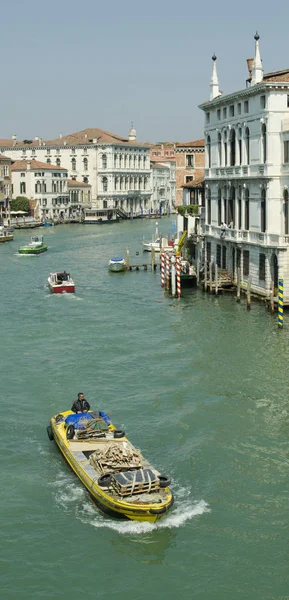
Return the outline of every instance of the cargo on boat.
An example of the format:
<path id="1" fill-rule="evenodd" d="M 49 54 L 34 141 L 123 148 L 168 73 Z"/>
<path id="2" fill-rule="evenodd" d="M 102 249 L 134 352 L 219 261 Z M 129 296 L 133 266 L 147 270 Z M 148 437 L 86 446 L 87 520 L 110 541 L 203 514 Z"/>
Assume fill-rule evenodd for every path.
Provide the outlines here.
<path id="1" fill-rule="evenodd" d="M 29 244 L 25 246 L 19 248 L 18 253 L 23 254 L 32 254 L 36 255 L 44 252 L 47 251 L 48 247 L 44 244 L 43 237 L 41 236 L 32 236 Z"/>
<path id="2" fill-rule="evenodd" d="M 65 411 L 52 418 L 47 429 L 49 439 L 54 440 L 68 463 L 90 494 L 100 509 L 105 513 L 118 518 L 143 521 L 154 522 L 163 516 L 173 504 L 173 495 L 169 488 L 170 480 L 165 476 L 160 474 L 142 455 L 140 451 L 133 446 L 126 436 L 124 431 L 118 430 L 111 424 L 108 416 L 104 413 L 90 411 L 86 413 L 76 414 L 71 411 Z"/>

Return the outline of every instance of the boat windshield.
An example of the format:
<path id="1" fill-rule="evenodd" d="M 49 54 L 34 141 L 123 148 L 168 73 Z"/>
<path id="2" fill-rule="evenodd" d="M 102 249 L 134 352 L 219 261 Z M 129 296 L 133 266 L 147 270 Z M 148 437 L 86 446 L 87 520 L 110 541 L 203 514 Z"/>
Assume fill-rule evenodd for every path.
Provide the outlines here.
<path id="1" fill-rule="evenodd" d="M 57 274 L 57 280 L 60 281 L 68 281 L 70 277 L 70 274 L 65 271 L 64 272 L 58 273 Z"/>

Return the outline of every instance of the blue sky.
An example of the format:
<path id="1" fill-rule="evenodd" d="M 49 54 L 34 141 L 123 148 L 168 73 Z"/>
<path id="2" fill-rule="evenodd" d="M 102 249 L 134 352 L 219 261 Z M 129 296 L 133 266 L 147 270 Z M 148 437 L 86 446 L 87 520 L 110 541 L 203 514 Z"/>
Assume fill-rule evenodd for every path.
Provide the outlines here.
<path id="1" fill-rule="evenodd" d="M 198 104 L 208 98 L 211 73 L 211 56 L 215 51 L 221 91 L 226 93 L 245 87 L 247 74 L 246 59 L 254 54 L 254 34 L 257 28 L 260 35 L 260 48 L 265 72 L 289 67 L 288 33 L 289 3 L 282 0 L 275 4 L 259 0 L 237 3 L 227 0 L 217 2 L 148 0 L 141 2 L 129 0 L 77 0 L 0 0 L 1 28 L 0 44 L 1 50 L 0 137 L 10 137 L 15 132 L 18 139 L 35 137 L 52 138 L 88 127 L 97 127 L 127 136 L 131 120 L 135 124 L 138 140 L 155 142 L 163 140 L 186 141 L 203 136 L 203 114 L 198 108 Z"/>

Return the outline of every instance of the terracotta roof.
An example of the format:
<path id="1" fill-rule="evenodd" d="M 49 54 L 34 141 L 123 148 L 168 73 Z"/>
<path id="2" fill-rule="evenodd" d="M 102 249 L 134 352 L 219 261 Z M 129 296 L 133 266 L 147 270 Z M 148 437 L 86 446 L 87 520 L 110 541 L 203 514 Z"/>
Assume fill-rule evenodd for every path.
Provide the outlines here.
<path id="1" fill-rule="evenodd" d="M 11 161 L 12 159 L 10 157 L 0 154 L 0 159 L 4 159 L 9 160 Z"/>
<path id="2" fill-rule="evenodd" d="M 204 138 L 196 140 L 193 141 L 180 143 L 176 143 L 176 147 L 204 147 L 205 145 Z"/>
<path id="3" fill-rule="evenodd" d="M 149 144 L 145 144 L 135 141 L 130 141 L 126 138 L 97 128 L 88 128 L 81 131 L 69 134 L 60 138 L 49 140 L 42 140 L 41 143 L 41 148 L 46 147 L 51 147 L 67 145 L 68 146 L 87 145 L 94 144 L 93 140 L 97 140 L 97 143 L 112 144 L 123 144 L 139 146 L 146 146 Z M 0 139 L 0 147 L 39 147 L 40 141 L 38 140 L 28 140 L 18 141 L 13 144 L 13 139 Z"/>
<path id="4" fill-rule="evenodd" d="M 29 161 L 21 160 L 17 160 L 12 163 L 11 170 L 14 171 L 23 171 L 27 170 L 27 165 L 30 164 L 30 170 L 33 170 L 32 171 L 41 169 L 42 170 L 50 170 L 57 171 L 55 170 L 63 171 L 67 171 L 67 169 L 58 166 L 52 165 L 48 163 L 44 163 L 39 161 L 33 160 Z"/>
<path id="5" fill-rule="evenodd" d="M 200 188 L 203 186 L 204 182 L 204 178 L 202 176 L 201 178 L 197 178 L 189 182 L 188 182 L 181 187 L 185 188 L 189 188 L 191 189 Z"/>
<path id="6" fill-rule="evenodd" d="M 289 82 L 289 69 L 284 69 L 286 70 L 282 70 L 268 73 L 264 74 L 263 79 L 263 81 L 268 82 Z"/>
<path id="7" fill-rule="evenodd" d="M 69 187 L 91 187 L 91 185 L 89 183 L 76 181 L 77 180 L 68 179 L 67 182 Z"/>

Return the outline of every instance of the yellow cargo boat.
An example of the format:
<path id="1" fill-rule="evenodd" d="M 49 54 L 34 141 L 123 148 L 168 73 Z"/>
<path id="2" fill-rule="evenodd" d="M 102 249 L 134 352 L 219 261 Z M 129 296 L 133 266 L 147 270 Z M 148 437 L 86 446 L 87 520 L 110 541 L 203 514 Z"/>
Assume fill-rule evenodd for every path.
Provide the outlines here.
<path id="1" fill-rule="evenodd" d="M 49 439 L 54 440 L 68 463 L 83 484 L 100 509 L 105 513 L 115 517 L 141 521 L 155 522 L 168 512 L 174 501 L 173 495 L 169 488 L 170 480 L 155 469 L 128 440 L 124 431 L 118 430 L 111 424 L 108 416 L 102 412 L 98 413 L 91 411 L 87 413 L 76 414 L 71 411 L 66 411 L 52 417 L 47 429 Z"/>

